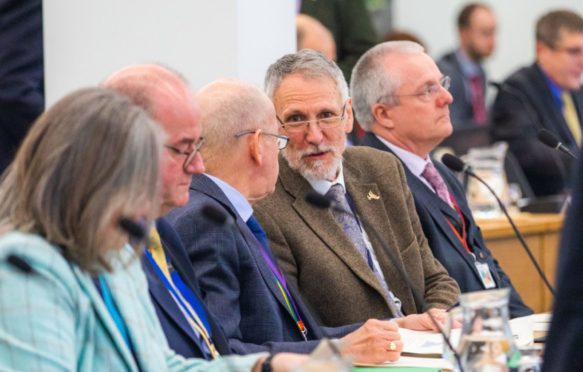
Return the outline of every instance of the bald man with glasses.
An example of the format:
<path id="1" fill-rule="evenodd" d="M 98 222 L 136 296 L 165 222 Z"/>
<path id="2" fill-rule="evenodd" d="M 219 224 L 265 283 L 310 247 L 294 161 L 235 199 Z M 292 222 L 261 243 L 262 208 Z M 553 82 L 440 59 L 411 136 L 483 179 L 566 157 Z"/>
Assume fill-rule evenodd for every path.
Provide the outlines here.
<path id="1" fill-rule="evenodd" d="M 356 117 L 367 132 L 361 144 L 391 153 L 397 156 L 403 164 L 407 181 L 413 195 L 417 212 L 424 232 L 433 253 L 457 282 L 462 292 L 468 292 L 496 288 L 511 288 L 511 297 L 509 307 L 511 317 L 525 316 L 533 312 L 525 305 L 509 279 L 486 246 L 481 233 L 474 220 L 465 196 L 465 191 L 453 173 L 440 163 L 433 160 L 429 154 L 453 131 L 448 109 L 453 100 L 448 90 L 450 81 L 449 77 L 443 76 L 436 64 L 420 45 L 412 42 L 389 42 L 378 45 L 363 55 L 354 68 L 351 84 Z"/>

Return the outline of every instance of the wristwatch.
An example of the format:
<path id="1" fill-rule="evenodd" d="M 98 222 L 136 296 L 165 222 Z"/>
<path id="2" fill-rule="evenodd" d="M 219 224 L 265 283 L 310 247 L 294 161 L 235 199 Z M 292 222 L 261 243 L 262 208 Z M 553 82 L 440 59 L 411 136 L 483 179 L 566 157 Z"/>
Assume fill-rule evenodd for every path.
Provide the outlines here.
<path id="1" fill-rule="evenodd" d="M 270 354 L 264 361 L 262 364 L 261 372 L 272 372 L 272 369 L 271 362 L 275 354 Z"/>

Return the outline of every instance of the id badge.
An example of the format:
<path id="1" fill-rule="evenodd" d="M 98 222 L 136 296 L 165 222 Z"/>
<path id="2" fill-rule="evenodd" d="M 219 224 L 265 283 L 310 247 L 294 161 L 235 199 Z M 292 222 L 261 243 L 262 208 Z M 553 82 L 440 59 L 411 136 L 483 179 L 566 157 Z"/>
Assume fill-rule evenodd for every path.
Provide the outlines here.
<path id="1" fill-rule="evenodd" d="M 485 263 L 480 262 L 476 260 L 474 262 L 483 284 L 486 289 L 491 289 L 496 287 L 496 284 L 490 271 L 489 266 Z"/>

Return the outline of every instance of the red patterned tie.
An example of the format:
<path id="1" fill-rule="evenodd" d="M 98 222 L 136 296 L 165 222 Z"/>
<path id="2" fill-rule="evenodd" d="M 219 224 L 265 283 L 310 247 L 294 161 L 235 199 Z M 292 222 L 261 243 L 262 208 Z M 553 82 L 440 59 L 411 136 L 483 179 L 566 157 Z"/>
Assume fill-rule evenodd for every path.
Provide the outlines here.
<path id="1" fill-rule="evenodd" d="M 447 186 L 435 167 L 431 162 L 428 162 L 421 176 L 425 178 L 434 189 L 437 195 L 445 202 L 449 205 L 451 205 L 450 203 L 449 192 Z"/>
<path id="2" fill-rule="evenodd" d="M 486 113 L 485 100 L 483 88 L 483 83 L 482 79 L 480 75 L 476 75 L 470 78 L 471 94 L 472 105 L 473 111 L 473 115 L 475 123 L 480 124 L 484 124 L 486 121 Z"/>

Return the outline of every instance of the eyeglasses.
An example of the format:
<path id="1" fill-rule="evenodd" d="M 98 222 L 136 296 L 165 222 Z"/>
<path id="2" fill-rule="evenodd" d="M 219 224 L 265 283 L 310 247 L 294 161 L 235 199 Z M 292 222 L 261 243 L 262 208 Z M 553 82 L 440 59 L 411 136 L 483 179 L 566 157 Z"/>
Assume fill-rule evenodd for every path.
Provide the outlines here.
<path id="1" fill-rule="evenodd" d="M 282 150 L 286 148 L 290 138 L 286 137 L 288 136 L 271 133 L 261 131 L 261 129 L 258 129 L 254 130 L 246 130 L 239 132 L 235 134 L 235 137 L 238 138 L 244 135 L 257 133 L 255 132 L 260 131 L 260 134 L 263 135 L 270 136 L 276 138 L 277 145 L 279 150 Z"/>
<path id="2" fill-rule="evenodd" d="M 342 108 L 342 114 L 339 116 L 333 116 L 320 118 L 311 120 L 299 121 L 293 121 L 283 122 L 278 116 L 277 119 L 280 123 L 282 128 L 288 133 L 295 134 L 307 131 L 310 123 L 314 122 L 318 125 L 320 129 L 325 129 L 337 127 L 340 123 L 345 118 L 345 114 L 346 102 L 345 102 Z"/>
<path id="3" fill-rule="evenodd" d="M 183 167 L 185 170 L 192 161 L 198 152 L 205 142 L 205 138 L 201 136 L 197 142 L 196 142 L 192 151 L 183 151 L 177 148 L 170 145 L 164 144 L 164 147 L 169 150 L 176 155 L 185 156 L 185 160 L 183 164 Z"/>
<path id="4" fill-rule="evenodd" d="M 562 52 L 566 53 L 569 57 L 574 58 L 581 58 L 583 55 L 583 48 L 577 47 L 562 47 L 556 46 L 550 48 L 557 52 Z"/>
<path id="5" fill-rule="evenodd" d="M 432 100 L 440 90 L 440 88 L 444 88 L 448 92 L 451 85 L 451 78 L 448 76 L 442 76 L 438 84 L 435 83 L 426 85 L 421 92 L 410 94 L 391 95 L 389 96 L 396 97 L 410 96 L 419 97 L 423 101 L 428 102 Z M 377 101 L 377 103 L 382 101 L 382 99 L 390 95 L 386 95 L 380 97 Z"/>

